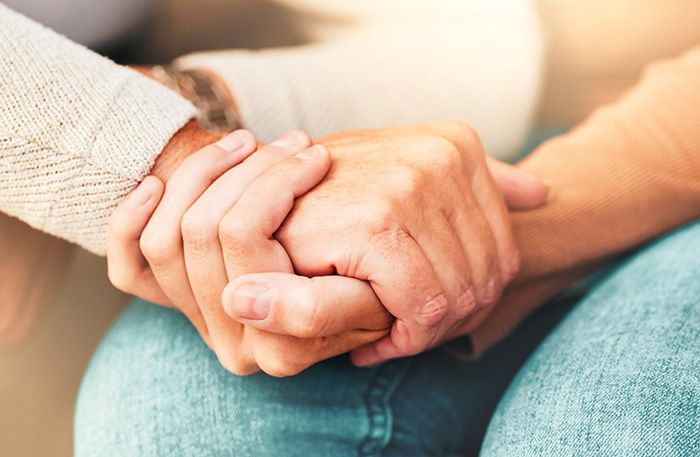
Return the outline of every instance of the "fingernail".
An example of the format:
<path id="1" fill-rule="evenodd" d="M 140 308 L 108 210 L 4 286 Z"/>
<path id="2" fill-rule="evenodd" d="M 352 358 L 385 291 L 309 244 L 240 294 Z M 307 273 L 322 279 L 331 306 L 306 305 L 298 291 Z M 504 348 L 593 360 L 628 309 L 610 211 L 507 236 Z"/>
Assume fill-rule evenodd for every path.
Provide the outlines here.
<path id="1" fill-rule="evenodd" d="M 241 285 L 234 291 L 233 302 L 233 309 L 236 316 L 244 319 L 257 320 L 263 320 L 268 316 L 270 308 L 272 296 L 272 291 L 266 284 L 246 283 Z"/>
<path id="2" fill-rule="evenodd" d="M 146 206 L 149 203 L 153 196 L 153 194 L 149 180 L 143 180 L 134 191 L 132 195 L 132 200 L 137 206 L 142 207 Z"/>
<path id="3" fill-rule="evenodd" d="M 242 148 L 246 144 L 246 140 L 241 132 L 237 131 L 227 135 L 215 143 L 218 146 L 228 152 L 232 153 Z"/>
<path id="4" fill-rule="evenodd" d="M 299 153 L 295 154 L 294 158 L 295 157 L 304 160 L 309 160 L 320 157 L 324 150 L 322 145 L 316 145 Z"/>
<path id="5" fill-rule="evenodd" d="M 288 132 L 283 135 L 271 143 L 269 144 L 276 146 L 286 148 L 294 148 L 300 145 L 301 141 L 300 134 L 296 132 Z"/>

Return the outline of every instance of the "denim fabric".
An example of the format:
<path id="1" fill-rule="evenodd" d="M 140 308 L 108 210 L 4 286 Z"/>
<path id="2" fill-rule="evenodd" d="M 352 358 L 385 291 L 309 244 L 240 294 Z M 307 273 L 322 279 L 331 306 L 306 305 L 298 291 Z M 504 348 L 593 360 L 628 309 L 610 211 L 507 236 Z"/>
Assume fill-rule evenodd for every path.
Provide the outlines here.
<path id="1" fill-rule="evenodd" d="M 591 295 L 582 300 L 527 362 L 509 389 L 509 383 L 546 334 L 560 321 L 570 305 L 559 302 L 537 312 L 514 333 L 477 362 L 462 362 L 445 348 L 371 369 L 355 369 L 344 356 L 320 364 L 293 378 L 277 379 L 261 374 L 241 378 L 224 371 L 184 318 L 177 313 L 142 302 L 134 302 L 103 340 L 85 376 L 76 413 L 76 456 L 401 456 L 406 457 L 476 455 L 488 423 L 499 400 L 503 398 L 491 424 L 483 452 L 487 456 L 592 455 L 684 455 L 698 449 L 698 374 L 699 370 L 700 230 L 700 223 L 650 247 L 610 275 Z"/>
<path id="2" fill-rule="evenodd" d="M 700 456 L 700 223 L 696 223 L 649 246 L 631 258 L 595 287 L 567 316 L 530 358 L 509 388 L 492 420 L 482 451 L 482 457 L 505 456 Z"/>
<path id="3" fill-rule="evenodd" d="M 177 312 L 138 301 L 128 308 L 101 343 L 84 378 L 76 413 L 75 442 L 77 456 L 121 457 L 128 456 L 340 456 L 451 456 L 476 454 L 491 415 L 509 382 L 530 353 L 566 311 L 566 304 L 555 305 L 536 318 L 530 320 L 504 344 L 476 363 L 463 362 L 441 349 L 371 369 L 359 369 L 352 366 L 347 357 L 339 357 L 320 364 L 293 378 L 277 379 L 261 374 L 245 377 L 237 377 L 225 371 L 186 320 Z"/>

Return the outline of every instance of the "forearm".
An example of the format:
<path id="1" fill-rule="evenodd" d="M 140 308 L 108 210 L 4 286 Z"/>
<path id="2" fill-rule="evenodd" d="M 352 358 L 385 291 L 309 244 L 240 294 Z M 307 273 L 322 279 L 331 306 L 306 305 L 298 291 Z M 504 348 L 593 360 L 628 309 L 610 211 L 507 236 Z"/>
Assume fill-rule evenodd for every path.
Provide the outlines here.
<path id="1" fill-rule="evenodd" d="M 505 334 L 538 305 L 614 257 L 637 247 L 657 236 L 700 217 L 700 82 L 700 48 L 678 60 L 654 65 L 640 84 L 615 104 L 600 110 L 580 127 L 568 134 L 545 144 L 518 166 L 552 183 L 551 201 L 541 209 L 513 214 L 513 221 L 522 256 L 522 272 L 494 312 L 472 335 L 474 348 L 478 352 Z"/>
<path id="2" fill-rule="evenodd" d="M 0 5 L 0 160 L 0 211 L 15 217 L 40 230 L 77 243 L 94 252 L 103 253 L 106 222 L 111 211 L 121 198 L 147 174 L 169 140 L 196 113 L 191 105 L 167 89 L 78 45 Z"/>
<path id="3" fill-rule="evenodd" d="M 305 19 L 304 30 L 322 28 L 326 11 L 343 18 L 336 34 L 303 46 L 257 51 L 227 51 L 199 53 L 178 59 L 175 64 L 182 68 L 206 69 L 218 75 L 228 84 L 238 103 L 244 125 L 264 141 L 270 141 L 282 131 L 302 129 L 317 137 L 345 130 L 411 124 L 439 119 L 460 119 L 468 122 L 479 131 L 489 153 L 501 157 L 512 157 L 525 137 L 536 103 L 542 69 L 543 45 L 536 16 L 527 1 L 517 0 L 504 7 L 484 2 L 395 2 L 390 7 L 373 2 L 342 3 L 313 2 L 315 12 Z"/>

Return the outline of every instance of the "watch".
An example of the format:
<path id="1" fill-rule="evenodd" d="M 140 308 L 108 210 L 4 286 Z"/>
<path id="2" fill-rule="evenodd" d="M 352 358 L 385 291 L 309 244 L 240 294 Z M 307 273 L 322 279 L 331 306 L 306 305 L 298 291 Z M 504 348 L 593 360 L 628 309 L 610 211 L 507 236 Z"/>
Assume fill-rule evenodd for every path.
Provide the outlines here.
<path id="1" fill-rule="evenodd" d="M 218 133 L 226 133 L 243 127 L 239 114 L 232 96 L 224 84 L 217 78 L 212 76 L 205 71 L 191 69 L 187 70 L 180 70 L 170 66 L 156 66 L 151 69 L 152 76 L 155 80 L 177 92 L 182 96 L 192 102 L 199 111 L 198 122 L 205 129 Z"/>

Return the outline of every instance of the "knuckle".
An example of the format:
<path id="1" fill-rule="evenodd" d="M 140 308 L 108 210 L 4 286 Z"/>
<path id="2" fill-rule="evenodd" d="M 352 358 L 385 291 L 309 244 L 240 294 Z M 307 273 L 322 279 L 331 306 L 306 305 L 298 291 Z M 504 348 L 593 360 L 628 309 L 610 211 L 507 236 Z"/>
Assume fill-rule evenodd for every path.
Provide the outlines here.
<path id="1" fill-rule="evenodd" d="M 413 196 L 420 192 L 424 187 L 426 179 L 426 174 L 424 170 L 418 167 L 406 166 L 399 166 L 392 170 L 392 173 L 387 177 L 390 191 L 391 190 L 395 200 Z"/>
<path id="2" fill-rule="evenodd" d="M 328 313 L 324 313 L 322 308 L 319 304 L 319 295 L 313 291 L 317 290 L 313 286 L 308 292 L 299 297 L 300 309 L 298 315 L 303 316 L 303 319 L 298 319 L 295 323 L 294 336 L 305 339 L 323 336 L 330 325 Z M 310 280 L 315 282 L 314 277 Z"/>
<path id="3" fill-rule="evenodd" d="M 496 303 L 501 294 L 502 290 L 502 282 L 495 276 L 489 279 L 479 292 L 478 307 L 482 308 L 490 306 Z"/>
<path id="4" fill-rule="evenodd" d="M 160 266 L 164 265 L 171 259 L 174 254 L 173 244 L 165 237 L 156 235 L 155 231 L 146 229 L 140 239 L 140 248 L 144 256 L 151 265 Z"/>
<path id="5" fill-rule="evenodd" d="M 386 224 L 383 228 L 375 231 L 375 235 L 372 239 L 372 248 L 376 250 L 380 255 L 390 258 L 404 261 L 408 261 L 407 254 L 411 252 L 410 245 L 414 242 L 410 235 L 403 229 L 397 226 Z"/>
<path id="6" fill-rule="evenodd" d="M 271 376 L 279 378 L 293 376 L 301 372 L 303 368 L 299 365 L 288 360 L 282 355 L 272 355 L 268 354 L 260 359 L 258 363 L 262 371 Z"/>
<path id="7" fill-rule="evenodd" d="M 438 176 L 442 179 L 448 178 L 454 180 L 464 180 L 465 178 L 463 171 L 464 167 L 464 156 L 459 147 L 450 141 L 443 138 L 436 138 L 435 141 L 437 143 L 433 150 L 434 152 L 430 159 L 430 169 Z"/>
<path id="8" fill-rule="evenodd" d="M 410 327 L 404 324 L 403 326 L 400 320 L 392 329 L 391 334 L 395 342 L 395 346 L 398 351 L 398 355 L 403 356 L 410 356 L 418 354 L 428 349 L 437 336 L 437 332 L 429 332 L 433 335 L 423 335 L 419 336 L 410 331 Z M 397 355 L 392 349 L 388 355 L 392 357 Z M 381 349 L 380 354 L 386 351 L 382 350 Z"/>
<path id="9" fill-rule="evenodd" d="M 256 365 L 256 364 L 247 358 L 235 353 L 235 352 L 226 351 L 222 353 L 217 353 L 217 357 L 222 367 L 233 374 L 240 376 L 247 376 L 260 370 Z"/>
<path id="10" fill-rule="evenodd" d="M 477 307 L 477 301 L 472 287 L 470 285 L 461 296 L 457 298 L 453 311 L 457 319 L 463 319 L 469 316 L 474 312 Z"/>
<path id="11" fill-rule="evenodd" d="M 206 247 L 211 241 L 216 240 L 218 227 L 217 224 L 209 220 L 208 213 L 204 211 L 190 209 L 184 215 L 181 222 L 181 229 L 183 240 L 191 249 L 198 250 Z"/>
<path id="12" fill-rule="evenodd" d="M 517 276 L 520 272 L 521 268 L 521 256 L 520 251 L 517 247 L 513 246 L 508 248 L 506 254 L 506 262 L 505 281 L 507 282 L 511 280 Z"/>
<path id="13" fill-rule="evenodd" d="M 326 323 L 319 323 L 319 320 L 315 316 L 316 312 L 312 312 L 306 316 L 310 316 L 308 322 L 299 323 L 294 326 L 293 331 L 293 336 L 304 339 L 317 337 L 323 335 L 324 330 L 326 327 Z"/>
<path id="14" fill-rule="evenodd" d="M 250 235 L 248 226 L 241 217 L 228 217 L 221 222 L 218 227 L 218 236 L 223 248 L 229 252 L 237 253 L 243 251 L 247 245 L 250 239 Z"/>
<path id="15" fill-rule="evenodd" d="M 396 205 L 391 199 L 385 198 L 376 198 L 354 212 L 360 216 L 357 224 L 358 228 L 366 229 L 374 233 L 383 233 L 389 231 L 393 231 L 399 228 L 398 222 Z"/>
<path id="16" fill-rule="evenodd" d="M 484 156 L 483 149 L 480 138 L 475 129 L 465 122 L 455 120 L 446 122 L 445 127 L 447 132 L 447 137 L 461 155 L 466 155 L 472 159 L 478 159 Z"/>
<path id="17" fill-rule="evenodd" d="M 123 271 L 117 271 L 116 269 L 108 267 L 108 278 L 111 284 L 117 289 L 123 292 L 128 293 L 133 293 L 133 279 L 127 275 L 125 275 Z"/>
<path id="18" fill-rule="evenodd" d="M 422 326 L 427 327 L 434 327 L 440 324 L 445 318 L 449 310 L 449 303 L 447 298 L 444 293 L 441 292 L 426 302 L 420 309 L 416 317 L 416 322 Z"/>
<path id="19" fill-rule="evenodd" d="M 316 355 L 320 349 L 318 342 L 325 339 L 301 339 L 289 336 L 276 336 L 266 335 L 256 339 L 255 346 L 255 358 L 261 370 L 271 376 L 279 378 L 293 376 L 299 373 L 317 361 Z"/>
<path id="20" fill-rule="evenodd" d="M 450 120 L 445 123 L 446 128 L 451 132 L 451 135 L 465 142 L 467 145 L 476 143 L 480 143 L 479 137 L 477 132 L 472 126 L 465 122 L 460 120 Z"/>
<path id="21" fill-rule="evenodd" d="M 421 353 L 429 348 L 429 345 L 420 342 L 415 340 L 409 340 L 401 349 L 403 356 L 413 356 Z"/>
<path id="22" fill-rule="evenodd" d="M 297 350 L 289 353 L 289 356 L 293 358 L 298 366 L 308 367 L 320 361 L 324 358 L 323 356 L 332 340 L 333 337 L 323 336 L 308 339 L 304 341 L 296 348 Z"/>

